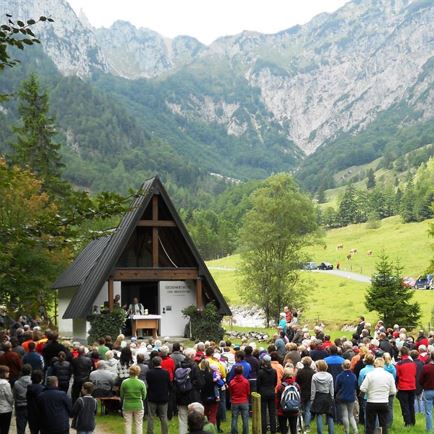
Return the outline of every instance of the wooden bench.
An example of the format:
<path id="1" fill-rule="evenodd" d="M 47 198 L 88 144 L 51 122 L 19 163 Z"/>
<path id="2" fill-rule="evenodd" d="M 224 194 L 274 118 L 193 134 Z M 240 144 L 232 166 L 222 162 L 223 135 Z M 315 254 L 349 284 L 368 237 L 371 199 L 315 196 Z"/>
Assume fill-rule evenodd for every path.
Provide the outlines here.
<path id="1" fill-rule="evenodd" d="M 108 412 L 113 412 L 116 408 L 116 411 L 120 411 L 122 415 L 121 402 L 121 401 L 120 397 L 116 396 L 111 396 L 113 397 L 100 397 L 96 398 L 100 403 L 101 404 L 100 409 L 101 407 L 101 416 L 107 413 Z"/>

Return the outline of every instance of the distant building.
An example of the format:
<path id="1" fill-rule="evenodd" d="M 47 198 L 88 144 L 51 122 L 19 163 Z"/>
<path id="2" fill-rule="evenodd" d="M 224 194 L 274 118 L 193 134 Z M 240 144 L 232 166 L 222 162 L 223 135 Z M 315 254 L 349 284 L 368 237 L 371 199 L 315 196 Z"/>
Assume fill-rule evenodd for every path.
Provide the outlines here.
<path id="1" fill-rule="evenodd" d="M 208 302 L 214 301 L 221 315 L 231 315 L 230 309 L 195 246 L 159 178 L 155 177 L 145 182 L 142 187 L 141 193 L 134 201 L 130 209 L 123 217 L 119 225 L 112 235 L 103 237 L 93 241 L 84 249 L 52 286 L 58 290 L 58 320 L 60 334 L 86 339 L 88 332 L 89 324 L 86 319 L 95 305 L 100 306 L 106 302 L 112 309 L 114 297 L 120 295 L 122 305 L 129 305 L 134 297 L 138 297 L 149 314 L 161 315 L 159 330 L 160 336 L 182 336 L 188 320 L 181 314 L 184 308 L 195 304 L 199 310 Z"/>

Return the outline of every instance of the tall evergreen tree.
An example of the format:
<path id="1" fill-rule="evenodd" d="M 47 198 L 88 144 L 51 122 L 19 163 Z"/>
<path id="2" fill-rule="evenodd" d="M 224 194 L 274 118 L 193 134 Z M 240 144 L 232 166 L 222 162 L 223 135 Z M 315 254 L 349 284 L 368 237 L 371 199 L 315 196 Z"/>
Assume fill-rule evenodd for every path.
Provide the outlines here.
<path id="1" fill-rule="evenodd" d="M 414 295 L 414 290 L 403 285 L 402 276 L 402 269 L 396 264 L 389 260 L 387 255 L 381 254 L 376 265 L 376 271 L 371 280 L 371 285 L 365 297 L 365 306 L 370 311 L 376 311 L 387 327 L 391 327 L 396 323 L 404 327 L 412 328 L 416 326 L 421 316 L 421 310 L 418 302 L 411 302 Z"/>
<path id="2" fill-rule="evenodd" d="M 346 189 L 343 197 L 339 205 L 337 219 L 338 223 L 342 226 L 346 226 L 356 222 L 359 211 L 358 207 L 356 190 L 352 184 L 349 184 Z"/>
<path id="3" fill-rule="evenodd" d="M 48 189 L 52 188 L 54 183 L 59 182 L 63 165 L 61 161 L 60 146 L 54 139 L 56 132 L 54 125 L 54 120 L 50 117 L 48 112 L 49 108 L 47 91 L 41 91 L 39 81 L 34 73 L 28 79 L 23 82 L 18 92 L 19 100 L 18 110 L 21 117 L 21 125 L 14 128 L 17 138 L 16 142 L 12 144 L 14 150 L 13 161 L 23 167 L 27 167 L 35 173 L 43 182 L 44 186 Z"/>
<path id="4" fill-rule="evenodd" d="M 414 186 L 411 178 L 408 182 L 402 197 L 400 205 L 400 213 L 402 220 L 406 223 L 416 221 L 415 204 L 415 195 Z"/>

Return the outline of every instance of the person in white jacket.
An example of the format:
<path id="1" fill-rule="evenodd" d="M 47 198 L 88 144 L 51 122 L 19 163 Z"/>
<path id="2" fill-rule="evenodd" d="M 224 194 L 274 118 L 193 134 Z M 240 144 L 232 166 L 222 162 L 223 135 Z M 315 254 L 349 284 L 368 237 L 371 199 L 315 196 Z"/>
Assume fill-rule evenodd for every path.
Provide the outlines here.
<path id="1" fill-rule="evenodd" d="M 374 369 L 368 373 L 360 387 L 360 390 L 367 395 L 366 414 L 366 434 L 374 434 L 376 429 L 375 425 L 377 416 L 378 416 L 379 424 L 382 429 L 383 434 L 388 434 L 388 421 L 389 409 L 388 404 L 390 395 L 395 395 L 397 391 L 394 379 L 392 374 L 384 370 L 384 358 L 376 358 L 374 364 Z"/>
<path id="2" fill-rule="evenodd" d="M 12 390 L 10 384 L 8 380 L 9 376 L 9 367 L 0 364 L 0 433 L 8 433 L 11 421 L 12 414 L 13 408 L 13 395 Z"/>

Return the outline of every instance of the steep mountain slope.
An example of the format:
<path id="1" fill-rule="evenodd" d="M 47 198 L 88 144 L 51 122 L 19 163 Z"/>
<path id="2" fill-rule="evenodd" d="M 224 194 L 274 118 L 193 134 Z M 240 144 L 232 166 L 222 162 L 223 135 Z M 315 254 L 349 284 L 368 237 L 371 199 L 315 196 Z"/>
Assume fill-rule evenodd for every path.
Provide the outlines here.
<path id="1" fill-rule="evenodd" d="M 303 157 L 307 156 L 298 173 L 299 178 L 311 190 L 329 186 L 333 173 L 346 167 L 370 161 L 388 150 L 399 153 L 402 147 L 416 147 L 433 141 L 430 125 L 433 118 L 434 1 L 426 0 L 352 0 L 333 14 L 321 14 L 306 24 L 271 35 L 252 32 L 221 38 L 206 47 L 190 36 L 169 40 L 148 29 L 138 29 L 128 23 L 116 21 L 110 29 L 92 29 L 83 17 L 79 19 L 64 0 L 0 0 L 0 8 L 22 18 L 43 14 L 52 16 L 56 21 L 54 27 L 40 25 L 38 29 L 46 52 L 64 75 L 77 75 L 120 102 L 123 108 L 152 136 L 170 143 L 179 154 L 204 170 L 238 178 L 263 177 L 279 170 L 295 170 Z M 422 130 L 413 144 L 398 144 L 402 130 Z"/>
<path id="2" fill-rule="evenodd" d="M 130 111 L 125 109 L 117 98 L 76 77 L 63 77 L 44 52 L 36 46 L 22 53 L 14 53 L 21 59 L 21 64 L 0 74 L 0 88 L 2 92 L 12 95 L 16 92 L 21 82 L 32 72 L 38 72 L 41 82 L 41 88 L 49 90 L 49 100 L 51 112 L 54 116 L 59 135 L 57 139 L 63 143 L 62 152 L 66 167 L 64 171 L 65 176 L 77 186 L 95 191 L 107 189 L 126 193 L 129 188 L 138 188 L 144 179 L 159 173 L 164 179 L 173 194 L 176 185 L 181 186 L 189 186 L 190 192 L 195 192 L 198 186 L 203 190 L 212 191 L 213 185 L 218 183 L 210 180 L 206 172 L 192 165 L 189 161 L 178 154 L 172 146 L 151 136 Z M 9 152 L 8 145 L 14 140 L 13 127 L 18 122 L 17 101 L 14 97 L 0 105 L 0 153 Z M 196 200 L 193 194 L 187 201 L 184 195 L 176 195 L 179 206 L 187 206 Z"/>

